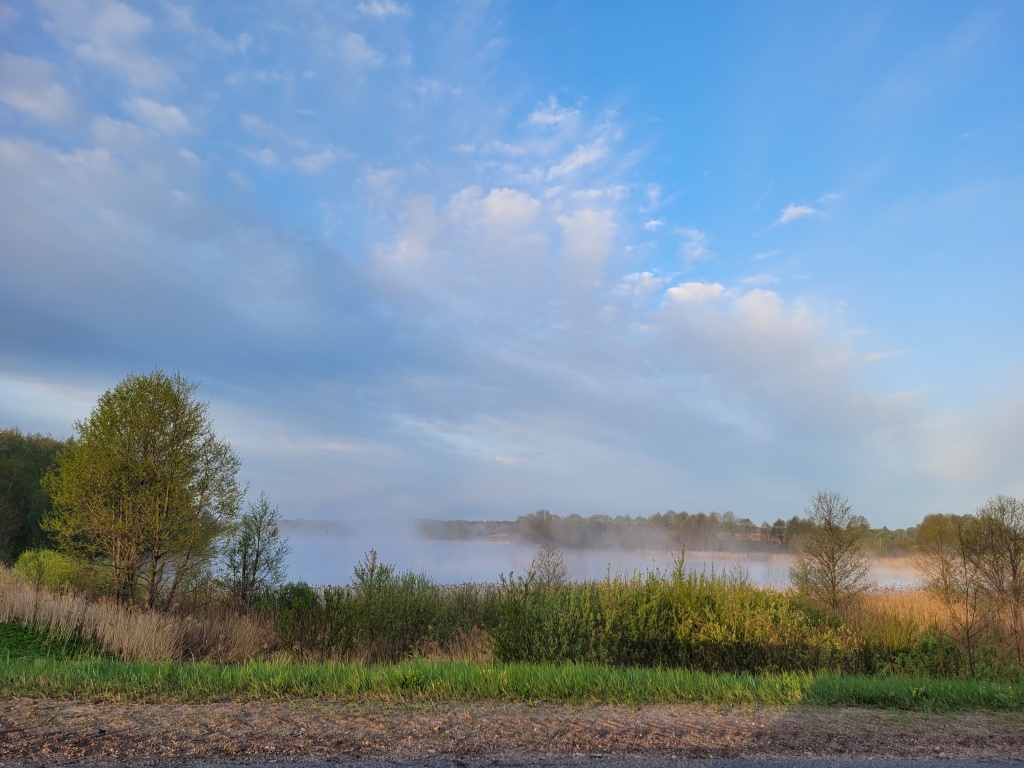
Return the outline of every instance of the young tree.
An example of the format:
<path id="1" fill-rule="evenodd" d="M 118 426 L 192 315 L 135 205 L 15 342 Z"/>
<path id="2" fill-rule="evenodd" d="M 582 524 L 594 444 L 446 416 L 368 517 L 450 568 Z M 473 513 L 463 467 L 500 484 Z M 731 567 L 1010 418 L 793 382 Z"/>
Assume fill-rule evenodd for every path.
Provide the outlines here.
<path id="1" fill-rule="evenodd" d="M 249 504 L 223 550 L 223 564 L 227 583 L 236 606 L 242 610 L 249 610 L 262 595 L 281 584 L 284 579 L 284 562 L 291 550 L 286 537 L 282 537 L 280 529 L 280 515 L 277 507 L 271 507 L 265 493 L 261 492 L 257 500 Z"/>
<path id="2" fill-rule="evenodd" d="M 1014 650 L 1018 664 L 1024 663 L 1024 500 L 1002 494 L 989 499 L 977 512 L 976 564 L 986 590 L 994 599 L 1012 636 Z"/>
<path id="3" fill-rule="evenodd" d="M 532 559 L 527 571 L 527 578 L 538 587 L 546 589 L 557 587 L 566 584 L 568 580 L 568 571 L 564 561 L 564 554 L 560 548 L 550 544 L 543 544 Z"/>
<path id="4" fill-rule="evenodd" d="M 966 653 L 970 672 L 973 676 L 981 638 L 988 622 L 989 607 L 976 557 L 978 525 L 977 519 L 970 516 L 933 514 L 925 517 L 918 529 L 918 550 L 914 564 L 924 577 L 928 589 L 940 599 L 947 611 Z"/>
<path id="5" fill-rule="evenodd" d="M 790 581 L 800 591 L 826 604 L 835 610 L 874 585 L 868 577 L 868 560 L 862 549 L 864 539 L 869 531 L 868 523 L 862 516 L 854 515 L 846 498 L 835 492 L 820 491 L 811 497 L 811 505 L 804 510 L 808 525 L 797 560 L 790 570 Z"/>
<path id="6" fill-rule="evenodd" d="M 178 373 L 169 376 L 158 369 L 147 375 L 132 375 L 102 395 L 88 418 L 75 423 L 76 435 L 43 480 L 52 498 L 54 507 L 43 523 L 62 549 L 111 566 L 115 597 L 122 603 L 132 603 L 142 586 L 146 605 L 152 608 L 172 605 L 181 585 L 209 566 L 219 538 L 231 528 L 244 493 L 235 478 L 241 462 L 229 444 L 217 438 L 208 415 L 208 405 L 195 399 L 196 386 Z"/>

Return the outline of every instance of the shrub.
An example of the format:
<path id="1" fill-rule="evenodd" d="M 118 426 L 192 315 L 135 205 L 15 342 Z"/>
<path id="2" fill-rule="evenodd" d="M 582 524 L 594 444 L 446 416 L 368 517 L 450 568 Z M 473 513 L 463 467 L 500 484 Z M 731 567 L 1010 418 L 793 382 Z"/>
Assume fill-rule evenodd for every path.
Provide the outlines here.
<path id="1" fill-rule="evenodd" d="M 28 549 L 20 555 L 14 567 L 15 571 L 31 585 L 35 588 L 43 588 L 54 591 L 59 591 L 74 586 L 83 570 L 81 564 L 67 555 L 48 549 Z"/>

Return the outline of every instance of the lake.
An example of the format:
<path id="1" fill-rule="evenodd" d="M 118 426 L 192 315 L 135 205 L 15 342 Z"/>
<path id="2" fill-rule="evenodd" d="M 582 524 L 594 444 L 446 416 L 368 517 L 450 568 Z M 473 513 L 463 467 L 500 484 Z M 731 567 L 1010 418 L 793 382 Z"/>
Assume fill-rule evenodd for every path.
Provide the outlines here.
<path id="1" fill-rule="evenodd" d="M 536 546 L 482 541 L 442 541 L 421 539 L 411 532 L 397 530 L 390 533 L 345 536 L 326 532 L 317 536 L 308 532 L 288 534 L 292 550 L 287 562 L 287 579 L 318 585 L 343 585 L 352 582 L 353 567 L 371 549 L 376 549 L 380 561 L 396 566 L 399 571 L 423 572 L 438 583 L 495 582 L 502 573 L 523 574 L 537 550 Z M 673 565 L 673 552 L 603 550 L 565 550 L 565 562 L 571 579 L 578 580 L 603 578 L 609 568 L 627 573 L 658 568 L 668 571 Z M 737 567 L 745 569 L 753 582 L 780 587 L 787 586 L 792 556 L 784 554 L 772 555 L 699 552 L 687 552 L 686 570 L 720 573 Z M 872 559 L 872 577 L 881 586 L 896 587 L 913 585 L 920 579 L 906 558 Z"/>

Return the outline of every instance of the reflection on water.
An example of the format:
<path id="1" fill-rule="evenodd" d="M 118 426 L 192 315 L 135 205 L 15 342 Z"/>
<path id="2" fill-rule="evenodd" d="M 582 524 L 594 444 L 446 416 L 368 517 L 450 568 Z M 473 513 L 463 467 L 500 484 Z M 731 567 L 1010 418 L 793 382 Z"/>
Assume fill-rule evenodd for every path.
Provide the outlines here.
<path id="1" fill-rule="evenodd" d="M 410 570 L 424 573 L 439 583 L 494 582 L 501 573 L 523 574 L 537 550 L 534 546 L 474 541 L 469 542 L 424 540 L 411 535 L 340 536 L 293 534 L 289 535 L 292 551 L 287 563 L 287 579 L 295 581 L 301 580 L 316 585 L 343 585 L 351 582 L 353 567 L 369 549 L 376 549 L 382 562 L 393 564 L 400 571 Z M 565 560 L 571 578 L 577 580 L 604 578 L 608 569 L 627 573 L 658 568 L 668 571 L 673 565 L 673 553 L 665 551 L 625 552 L 617 550 L 566 551 Z M 775 555 L 687 552 L 686 570 L 722 573 L 735 568 L 745 569 L 751 580 L 757 583 L 782 587 L 787 586 L 792 557 L 784 554 Z M 872 577 L 881 586 L 911 586 L 919 580 L 906 559 L 880 559 L 872 561 Z"/>

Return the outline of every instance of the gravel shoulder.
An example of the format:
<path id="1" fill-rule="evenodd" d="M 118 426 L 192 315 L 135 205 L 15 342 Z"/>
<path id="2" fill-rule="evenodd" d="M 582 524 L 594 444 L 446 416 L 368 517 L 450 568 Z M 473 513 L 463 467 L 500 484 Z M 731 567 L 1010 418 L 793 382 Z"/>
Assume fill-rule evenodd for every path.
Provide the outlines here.
<path id="1" fill-rule="evenodd" d="M 493 702 L 413 704 L 326 702 L 322 701 L 234 702 L 207 704 L 115 704 L 0 697 L 0 762 L 10 765 L 224 763 L 545 755 L 570 757 L 639 753 L 684 758 L 787 757 L 1002 758 L 1024 756 L 1024 713 L 979 713 L 935 714 L 854 709 L 791 708 L 722 708 L 699 705 L 653 705 L 634 708 L 599 705 L 530 705 Z"/>

